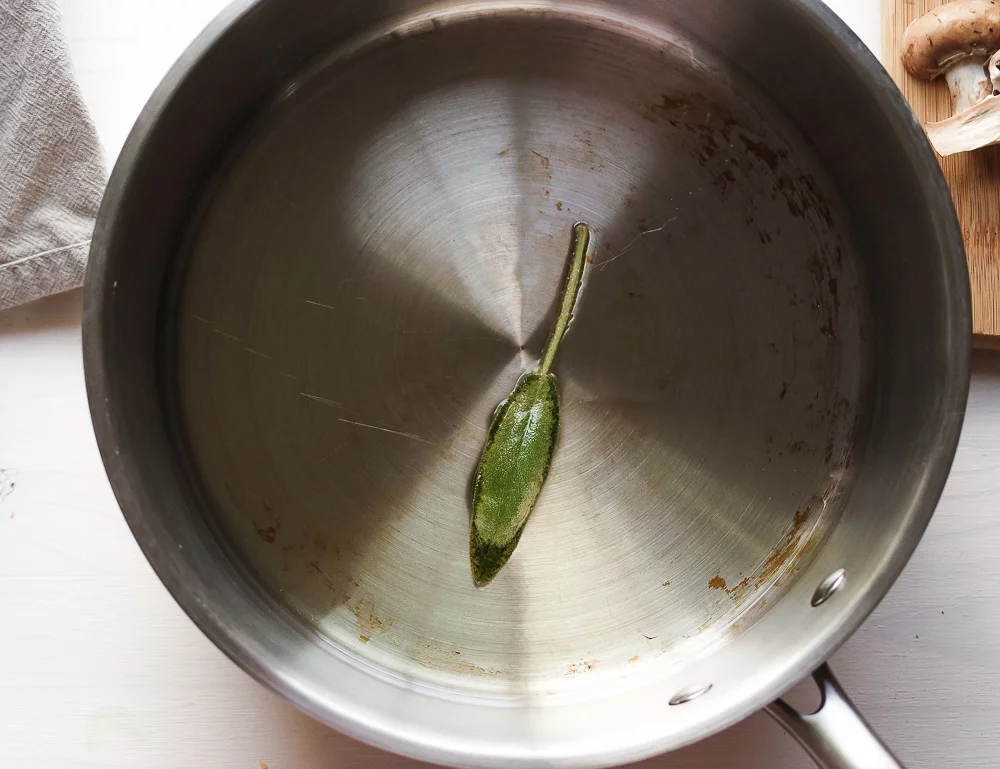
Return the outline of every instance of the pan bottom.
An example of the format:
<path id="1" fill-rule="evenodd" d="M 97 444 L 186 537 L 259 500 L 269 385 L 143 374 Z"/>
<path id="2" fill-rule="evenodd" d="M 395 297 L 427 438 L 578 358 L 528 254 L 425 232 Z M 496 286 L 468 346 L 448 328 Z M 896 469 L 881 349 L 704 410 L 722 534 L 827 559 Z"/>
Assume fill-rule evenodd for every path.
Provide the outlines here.
<path id="1" fill-rule="evenodd" d="M 570 15 L 522 11 L 445 17 L 433 25 L 407 25 L 332 55 L 303 74 L 259 117 L 207 187 L 175 311 L 177 395 L 192 465 L 212 504 L 219 534 L 267 590 L 345 654 L 416 682 L 497 694 L 561 692 L 625 673 L 644 683 L 732 639 L 775 603 L 837 520 L 852 485 L 851 457 L 861 438 L 869 382 L 863 278 L 839 204 L 809 143 L 731 63 L 668 31 Z M 594 245 L 581 299 L 556 365 L 562 408 L 560 441 L 546 485 L 515 556 L 492 584 L 475 589 L 468 565 L 469 486 L 493 410 L 524 371 L 534 368 L 554 316 L 570 230 L 582 218 L 594 228 Z"/>

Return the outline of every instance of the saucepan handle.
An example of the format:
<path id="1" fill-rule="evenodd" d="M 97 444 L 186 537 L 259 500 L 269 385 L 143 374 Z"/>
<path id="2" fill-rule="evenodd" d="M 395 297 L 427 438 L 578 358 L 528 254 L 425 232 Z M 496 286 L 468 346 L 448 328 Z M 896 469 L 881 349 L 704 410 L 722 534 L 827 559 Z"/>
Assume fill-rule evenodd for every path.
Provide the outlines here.
<path id="1" fill-rule="evenodd" d="M 824 664 L 814 672 L 813 677 L 820 690 L 821 702 L 819 709 L 813 714 L 802 714 L 780 698 L 767 707 L 767 712 L 789 731 L 822 769 L 905 769 L 900 762 L 877 736 L 840 686 L 828 665 Z"/>

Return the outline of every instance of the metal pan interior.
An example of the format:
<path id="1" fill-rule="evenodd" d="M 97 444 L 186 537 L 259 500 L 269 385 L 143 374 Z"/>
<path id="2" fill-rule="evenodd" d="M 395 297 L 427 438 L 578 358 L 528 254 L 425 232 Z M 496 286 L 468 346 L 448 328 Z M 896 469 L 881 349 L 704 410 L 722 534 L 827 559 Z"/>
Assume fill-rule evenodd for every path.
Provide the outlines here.
<path id="1" fill-rule="evenodd" d="M 405 26 L 338 50 L 297 77 L 242 137 L 204 194 L 172 312 L 177 397 L 182 435 L 220 536 L 266 591 L 340 651 L 391 675 L 438 686 L 499 695 L 560 692 L 612 681 L 645 684 L 736 638 L 775 603 L 835 524 L 852 484 L 852 455 L 862 439 L 871 385 L 864 276 L 835 193 L 808 141 L 747 78 L 691 40 L 608 20 L 523 12 L 470 14 Z M 562 402 L 561 438 L 549 479 L 515 556 L 486 589 L 474 588 L 467 563 L 470 483 L 493 409 L 537 359 L 552 321 L 573 222 L 591 223 L 596 235 L 584 290 L 556 366 Z"/>

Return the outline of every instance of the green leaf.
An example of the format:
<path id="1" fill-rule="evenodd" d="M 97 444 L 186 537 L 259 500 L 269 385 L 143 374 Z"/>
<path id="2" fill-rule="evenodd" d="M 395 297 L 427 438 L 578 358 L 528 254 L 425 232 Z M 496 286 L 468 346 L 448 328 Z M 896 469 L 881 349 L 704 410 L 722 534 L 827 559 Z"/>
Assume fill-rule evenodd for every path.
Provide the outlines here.
<path id="1" fill-rule="evenodd" d="M 558 315 L 538 372 L 525 374 L 519 380 L 511 396 L 499 405 L 493 419 L 478 469 L 472 500 L 473 513 L 470 530 L 470 562 L 474 583 L 480 587 L 491 581 L 507 562 L 516 547 L 547 476 L 557 441 L 559 425 L 558 393 L 555 380 L 550 373 L 558 348 L 570 322 L 582 281 L 590 233 L 588 225 L 580 222 L 574 226 L 570 265 Z"/>
<path id="2" fill-rule="evenodd" d="M 558 435 L 559 411 L 556 384 L 553 376 L 530 373 L 522 376 L 510 397 L 500 404 L 492 422 L 477 474 L 473 497 L 473 512 L 470 541 L 470 558 L 474 581 L 479 587 L 489 582 L 507 562 L 516 547 L 548 473 Z"/>

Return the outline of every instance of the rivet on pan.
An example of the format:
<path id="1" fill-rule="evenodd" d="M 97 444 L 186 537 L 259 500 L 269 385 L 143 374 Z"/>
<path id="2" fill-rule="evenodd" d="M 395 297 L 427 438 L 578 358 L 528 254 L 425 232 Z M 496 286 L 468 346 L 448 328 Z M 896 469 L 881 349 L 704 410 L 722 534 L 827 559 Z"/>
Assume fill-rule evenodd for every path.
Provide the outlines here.
<path id="1" fill-rule="evenodd" d="M 838 569 L 823 580 L 817 588 L 812 596 L 811 603 L 813 607 L 817 607 L 826 601 L 838 590 L 844 585 L 846 578 L 846 573 L 844 569 Z"/>
<path id="2" fill-rule="evenodd" d="M 712 689 L 712 684 L 700 687 L 689 687 L 678 692 L 674 697 L 669 700 L 669 705 L 674 706 L 683 704 L 691 701 L 705 694 Z"/>

